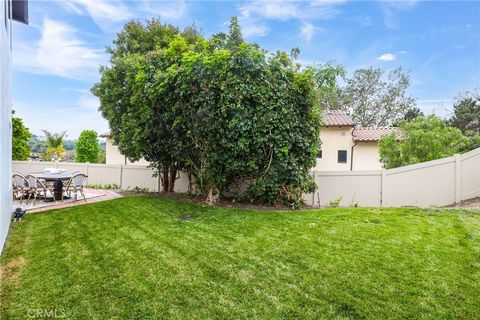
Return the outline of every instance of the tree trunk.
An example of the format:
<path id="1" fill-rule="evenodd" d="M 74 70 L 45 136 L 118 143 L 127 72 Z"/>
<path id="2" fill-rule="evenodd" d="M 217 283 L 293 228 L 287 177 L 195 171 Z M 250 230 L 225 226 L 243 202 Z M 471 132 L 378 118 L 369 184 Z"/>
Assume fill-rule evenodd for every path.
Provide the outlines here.
<path id="1" fill-rule="evenodd" d="M 192 175 L 191 171 L 188 171 L 188 188 L 187 193 L 192 194 L 194 192 L 193 187 L 192 179 Z"/>
<path id="2" fill-rule="evenodd" d="M 169 191 L 169 172 L 168 168 L 163 168 L 162 171 L 162 191 L 167 192 Z"/>
<path id="3" fill-rule="evenodd" d="M 169 183 L 168 192 L 174 192 L 175 181 L 176 181 L 177 170 L 176 166 L 172 166 L 170 167 L 169 178 Z"/>

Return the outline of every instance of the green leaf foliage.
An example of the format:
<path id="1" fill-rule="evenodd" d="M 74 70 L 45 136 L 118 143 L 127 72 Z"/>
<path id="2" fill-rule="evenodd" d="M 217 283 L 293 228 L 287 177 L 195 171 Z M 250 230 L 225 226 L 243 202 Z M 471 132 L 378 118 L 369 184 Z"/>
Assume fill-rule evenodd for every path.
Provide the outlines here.
<path id="1" fill-rule="evenodd" d="M 133 52 L 112 56 L 112 65 L 101 69 L 101 79 L 91 91 L 101 100 L 100 112 L 110 123 L 111 136 L 124 154 L 132 160 L 144 157 L 161 174 L 164 190 L 172 192 L 177 170 L 183 170 L 195 177 L 197 190 L 206 194 L 219 196 L 229 194 L 244 200 L 268 203 L 285 202 L 296 205 L 303 192 L 313 190 L 315 186 L 309 173 L 310 168 L 315 164 L 315 156 L 319 147 L 320 113 L 319 102 L 323 95 L 336 86 L 335 79 L 344 70 L 331 64 L 318 68 L 302 68 L 285 52 L 269 53 L 255 45 L 243 42 L 237 19 L 233 18 L 229 34 L 218 34 L 207 40 L 191 29 L 169 33 L 152 50 Z M 143 27 L 139 33 L 150 33 L 151 23 Z M 166 24 L 155 27 L 170 28 Z"/>
<path id="2" fill-rule="evenodd" d="M 465 133 L 470 133 L 470 135 L 480 135 L 480 88 L 471 92 L 466 92 L 460 93 L 455 102 L 453 106 L 453 114 L 451 118 L 447 121 L 448 124 L 455 127 L 459 129 Z"/>
<path id="3" fill-rule="evenodd" d="M 85 162 L 94 163 L 99 163 L 99 144 L 97 134 L 94 130 L 83 130 L 80 135 L 78 141 L 76 145 L 76 154 L 75 158 L 76 162 L 85 163 Z"/>
<path id="4" fill-rule="evenodd" d="M 21 160 L 23 161 L 28 159 L 30 155 L 30 147 L 28 143 L 31 137 L 31 132 L 30 134 L 29 129 L 24 126 L 22 118 L 14 117 L 12 119 L 12 160 Z"/>
<path id="5" fill-rule="evenodd" d="M 394 133 L 382 137 L 379 142 L 379 147 L 380 159 L 386 169 L 393 168 L 423 162 L 451 156 L 464 150 L 464 145 L 468 142 L 466 138 L 459 129 L 447 126 L 443 120 L 433 115 L 428 116 L 420 116 L 409 122 L 404 121 L 400 122 L 401 139 Z"/>

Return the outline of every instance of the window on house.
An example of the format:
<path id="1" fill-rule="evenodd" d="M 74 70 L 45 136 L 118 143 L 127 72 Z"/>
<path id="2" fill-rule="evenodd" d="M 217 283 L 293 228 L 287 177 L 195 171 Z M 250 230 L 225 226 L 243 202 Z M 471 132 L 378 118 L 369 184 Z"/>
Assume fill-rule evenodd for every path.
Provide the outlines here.
<path id="1" fill-rule="evenodd" d="M 12 20 L 22 23 L 27 24 L 29 23 L 28 8 L 28 0 L 17 0 L 12 3 L 11 13 L 12 17 L 11 15 Z"/>
<path id="2" fill-rule="evenodd" d="M 317 154 L 317 158 L 322 158 L 322 154 L 323 156 L 322 151 L 323 150 L 319 150 Z"/>
<path id="3" fill-rule="evenodd" d="M 347 163 L 347 151 L 345 150 L 338 150 L 338 163 Z"/>

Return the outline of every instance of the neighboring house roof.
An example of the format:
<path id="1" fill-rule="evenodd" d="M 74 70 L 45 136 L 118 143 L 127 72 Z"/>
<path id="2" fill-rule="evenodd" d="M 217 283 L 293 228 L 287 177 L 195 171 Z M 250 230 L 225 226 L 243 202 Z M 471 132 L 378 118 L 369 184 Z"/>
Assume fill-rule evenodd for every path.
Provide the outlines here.
<path id="1" fill-rule="evenodd" d="M 376 128 L 372 127 L 355 127 L 352 134 L 354 142 L 374 142 L 378 141 L 383 136 L 392 132 L 396 132 L 397 138 L 400 138 L 400 133 L 397 128 L 393 127 L 380 127 Z"/>
<path id="2" fill-rule="evenodd" d="M 330 111 L 325 111 L 323 114 L 323 118 L 324 126 L 331 127 L 351 126 L 355 126 L 355 124 L 353 120 L 343 111 L 339 110 L 328 110 Z"/>
<path id="3" fill-rule="evenodd" d="M 99 137 L 104 138 L 109 138 L 110 136 L 110 132 L 106 132 L 99 135 L 101 136 Z"/>

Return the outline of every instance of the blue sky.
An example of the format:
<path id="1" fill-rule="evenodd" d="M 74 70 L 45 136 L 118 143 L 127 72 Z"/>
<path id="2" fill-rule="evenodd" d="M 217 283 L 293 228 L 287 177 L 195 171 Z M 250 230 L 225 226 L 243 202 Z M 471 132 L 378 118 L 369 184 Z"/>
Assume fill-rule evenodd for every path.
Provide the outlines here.
<path id="1" fill-rule="evenodd" d="M 69 138 L 76 138 L 82 129 L 93 129 L 100 133 L 108 130 L 108 125 L 97 110 L 99 101 L 88 91 L 98 79 L 98 66 L 107 62 L 105 50 L 125 22 L 135 19 L 158 17 L 165 22 L 184 27 L 195 23 L 206 36 L 222 31 L 227 31 L 230 17 L 234 15 L 239 17 L 246 40 L 259 43 L 263 47 L 272 51 L 279 49 L 288 51 L 295 46 L 302 50 L 299 59 L 304 65 L 331 61 L 344 65 L 350 75 L 357 68 L 375 66 L 388 70 L 401 66 L 410 73 L 412 83 L 409 93 L 415 97 L 420 108 L 425 112 L 446 116 L 451 109 L 452 99 L 461 91 L 480 87 L 480 2 L 454 1 L 365 1 L 320 0 L 288 2 L 272 1 L 175 1 L 66 0 L 60 1 L 30 0 L 30 26 L 14 23 L 13 42 L 14 67 L 13 80 L 13 95 L 14 109 L 33 133 L 39 134 L 41 129 L 56 131 L 68 130 Z"/>

